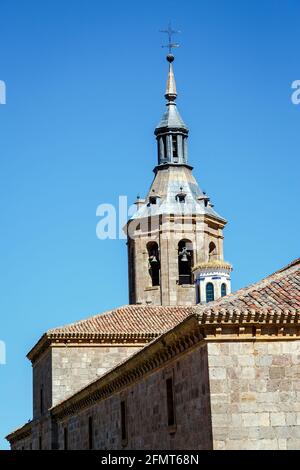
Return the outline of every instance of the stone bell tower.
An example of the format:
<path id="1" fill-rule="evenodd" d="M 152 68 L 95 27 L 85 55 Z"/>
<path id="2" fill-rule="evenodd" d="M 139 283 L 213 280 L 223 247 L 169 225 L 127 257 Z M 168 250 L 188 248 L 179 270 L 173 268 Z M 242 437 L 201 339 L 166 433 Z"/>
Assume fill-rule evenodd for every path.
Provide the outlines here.
<path id="1" fill-rule="evenodd" d="M 137 211 L 127 224 L 129 279 L 129 300 L 131 304 L 174 305 L 191 305 L 212 300 L 230 292 L 230 276 L 231 266 L 223 261 L 223 229 L 227 221 L 216 213 L 207 195 L 199 187 L 192 173 L 192 168 L 188 163 L 188 130 L 179 113 L 176 104 L 177 93 L 172 64 L 175 56 L 168 54 L 169 71 L 165 96 L 167 101 L 165 113 L 155 130 L 158 152 L 158 163 L 154 170 L 154 179 L 146 198 L 136 200 Z M 223 269 L 222 273 L 226 278 L 226 289 L 219 284 L 224 280 L 216 269 Z"/>

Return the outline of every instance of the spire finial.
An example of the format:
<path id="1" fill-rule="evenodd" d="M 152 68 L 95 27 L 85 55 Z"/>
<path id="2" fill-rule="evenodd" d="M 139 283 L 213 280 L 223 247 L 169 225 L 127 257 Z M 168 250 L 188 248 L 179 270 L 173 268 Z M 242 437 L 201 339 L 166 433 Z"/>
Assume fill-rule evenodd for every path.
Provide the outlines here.
<path id="1" fill-rule="evenodd" d="M 181 32 L 177 30 L 173 30 L 172 26 L 170 21 L 167 30 L 163 30 L 159 31 L 168 34 L 168 44 L 161 47 L 165 48 L 169 48 L 169 52 L 166 58 L 169 63 L 169 70 L 166 90 L 165 95 L 166 99 L 170 102 L 172 102 L 176 100 L 177 95 L 175 79 L 173 70 L 172 63 L 175 59 L 172 53 L 172 49 L 179 47 L 179 44 L 172 41 L 172 36 L 177 33 Z"/>

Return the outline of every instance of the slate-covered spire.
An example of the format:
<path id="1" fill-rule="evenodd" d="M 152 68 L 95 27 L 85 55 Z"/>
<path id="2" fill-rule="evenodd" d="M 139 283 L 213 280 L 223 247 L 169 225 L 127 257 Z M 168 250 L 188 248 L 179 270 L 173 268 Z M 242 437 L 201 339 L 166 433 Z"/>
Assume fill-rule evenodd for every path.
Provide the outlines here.
<path id="1" fill-rule="evenodd" d="M 175 57 L 171 54 L 167 54 L 167 60 L 169 63 L 169 69 L 165 97 L 167 101 L 166 106 L 167 108 L 160 122 L 156 128 L 155 133 L 158 144 L 158 165 L 173 164 L 187 164 L 188 155 L 187 154 L 187 143 L 188 129 L 181 117 L 177 109 L 176 102 L 177 94 L 176 85 L 172 63 Z"/>

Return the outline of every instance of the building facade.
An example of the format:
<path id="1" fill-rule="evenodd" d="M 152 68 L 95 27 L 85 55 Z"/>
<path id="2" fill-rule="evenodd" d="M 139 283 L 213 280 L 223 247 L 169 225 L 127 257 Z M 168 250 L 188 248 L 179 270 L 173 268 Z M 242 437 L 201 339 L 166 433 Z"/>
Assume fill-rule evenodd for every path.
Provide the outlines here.
<path id="1" fill-rule="evenodd" d="M 162 334 L 153 334 L 152 341 L 73 394 L 58 402 L 40 416 L 8 436 L 12 449 L 184 449 L 300 449 L 300 259 L 256 284 L 206 305 L 195 306 L 181 313 L 183 319 Z M 88 331 L 91 324 L 80 322 L 72 326 L 72 333 Z M 156 330 L 165 313 L 161 305 L 155 308 Z M 70 335 L 70 325 L 55 332 L 62 338 Z M 175 320 L 182 308 L 169 308 L 169 313 Z M 128 328 L 134 329 L 133 321 Z"/>
<path id="2" fill-rule="evenodd" d="M 12 449 L 146 449 L 187 449 L 300 449 L 300 259 L 253 285 L 231 294 L 230 281 L 231 265 L 223 260 L 223 231 L 226 221 L 216 213 L 207 195 L 199 188 L 188 162 L 188 129 L 179 114 L 176 104 L 177 94 L 172 64 L 175 57 L 168 55 L 169 69 L 166 94 L 167 109 L 155 132 L 158 148 L 158 163 L 154 170 L 155 176 L 146 199 L 137 201 L 137 212 L 127 223 L 130 304 L 68 325 L 47 331 L 27 355 L 33 366 L 33 419 L 7 436 Z"/>

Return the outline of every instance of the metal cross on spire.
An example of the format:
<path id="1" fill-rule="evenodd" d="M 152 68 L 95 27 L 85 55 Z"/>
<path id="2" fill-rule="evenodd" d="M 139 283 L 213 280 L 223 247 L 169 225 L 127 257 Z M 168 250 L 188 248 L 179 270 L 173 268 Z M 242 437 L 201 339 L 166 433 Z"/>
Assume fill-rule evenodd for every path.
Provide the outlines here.
<path id="1" fill-rule="evenodd" d="M 179 46 L 179 44 L 177 43 L 172 42 L 172 36 L 177 33 L 180 33 L 180 31 L 172 29 L 171 22 L 169 22 L 168 28 L 165 30 L 160 30 L 160 32 L 165 33 L 169 36 L 168 37 L 169 41 L 167 45 L 163 45 L 162 47 L 164 48 L 168 48 L 169 50 L 169 54 L 172 54 L 172 49 L 180 47 Z"/>

